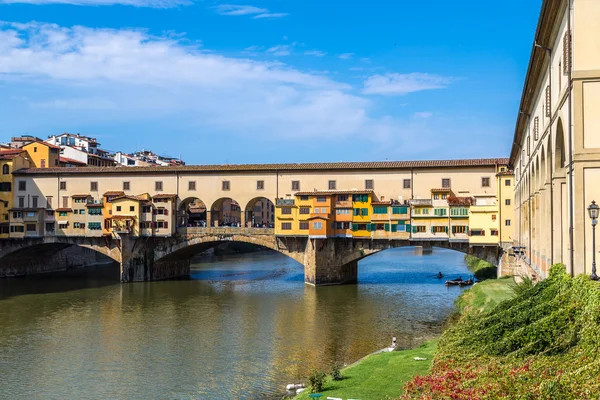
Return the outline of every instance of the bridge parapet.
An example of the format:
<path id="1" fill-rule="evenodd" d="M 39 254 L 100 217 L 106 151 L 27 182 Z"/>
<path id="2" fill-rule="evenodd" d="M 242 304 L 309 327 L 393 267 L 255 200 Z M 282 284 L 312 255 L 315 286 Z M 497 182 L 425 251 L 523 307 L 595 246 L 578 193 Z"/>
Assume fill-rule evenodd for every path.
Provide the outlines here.
<path id="1" fill-rule="evenodd" d="M 257 228 L 235 227 L 182 227 L 177 229 L 177 233 L 182 236 L 201 235 L 274 235 L 274 228 Z"/>

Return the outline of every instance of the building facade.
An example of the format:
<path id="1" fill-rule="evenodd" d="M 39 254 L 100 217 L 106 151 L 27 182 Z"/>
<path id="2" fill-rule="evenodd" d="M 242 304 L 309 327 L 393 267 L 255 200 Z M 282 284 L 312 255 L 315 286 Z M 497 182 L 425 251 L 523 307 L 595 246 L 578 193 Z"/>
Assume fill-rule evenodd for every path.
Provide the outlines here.
<path id="1" fill-rule="evenodd" d="M 552 263 L 564 263 L 572 274 L 590 273 L 592 260 L 592 228 L 586 209 L 592 200 L 600 201 L 600 112 L 600 42 L 600 2 L 593 0 L 544 0 L 532 48 L 516 125 L 509 163 L 515 172 L 515 230 L 514 235 L 515 253 L 523 272 L 542 277 L 546 276 Z"/>

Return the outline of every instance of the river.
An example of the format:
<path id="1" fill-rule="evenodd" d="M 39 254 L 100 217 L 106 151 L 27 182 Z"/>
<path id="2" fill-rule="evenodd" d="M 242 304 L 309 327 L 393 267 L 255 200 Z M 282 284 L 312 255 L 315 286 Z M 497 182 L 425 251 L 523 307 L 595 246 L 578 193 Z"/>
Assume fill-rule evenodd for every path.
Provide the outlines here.
<path id="1" fill-rule="evenodd" d="M 434 276 L 440 271 L 450 278 L 469 275 L 461 253 L 437 248 L 430 255 L 416 255 L 412 247 L 384 251 L 359 262 L 359 284 L 313 288 L 303 284 L 303 267 L 291 259 L 271 251 L 197 259 L 192 268 L 191 279 L 129 284 L 118 283 L 118 268 L 113 265 L 29 277 L 0 280 L 0 399 L 241 399 L 278 398 L 286 384 L 302 381 L 312 368 L 327 368 L 335 361 L 350 363 L 391 343 L 392 336 L 397 336 L 400 347 L 410 347 L 439 333 L 461 288 L 447 287 Z"/>

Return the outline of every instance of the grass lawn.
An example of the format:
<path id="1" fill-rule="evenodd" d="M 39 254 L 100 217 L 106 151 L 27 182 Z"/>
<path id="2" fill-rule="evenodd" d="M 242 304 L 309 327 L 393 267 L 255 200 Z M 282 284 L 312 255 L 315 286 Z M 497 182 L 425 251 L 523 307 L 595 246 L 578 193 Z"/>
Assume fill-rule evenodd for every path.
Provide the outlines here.
<path id="1" fill-rule="evenodd" d="M 437 339 L 426 343 L 419 348 L 406 350 L 375 354 L 367 357 L 357 364 L 342 370 L 342 380 L 338 381 L 328 380 L 322 393 L 322 400 L 328 397 L 335 397 L 344 399 L 381 400 L 388 398 L 396 398 L 401 395 L 405 382 L 417 374 L 423 375 L 428 371 L 437 347 Z M 308 390 L 293 399 L 309 399 Z M 426 361 L 415 361 L 414 357 L 428 358 Z"/>
<path id="2" fill-rule="evenodd" d="M 469 290 L 464 292 L 457 301 L 458 306 L 461 314 L 486 312 L 490 310 L 499 303 L 514 297 L 513 288 L 515 285 L 513 277 L 502 277 L 504 278 L 486 280 L 473 285 Z"/>

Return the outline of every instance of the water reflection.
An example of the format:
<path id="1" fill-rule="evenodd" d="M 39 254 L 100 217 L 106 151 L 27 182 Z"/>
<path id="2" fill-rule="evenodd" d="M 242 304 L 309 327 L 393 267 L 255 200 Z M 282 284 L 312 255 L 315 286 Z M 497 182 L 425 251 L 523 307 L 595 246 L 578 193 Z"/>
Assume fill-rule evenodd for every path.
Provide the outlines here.
<path id="1" fill-rule="evenodd" d="M 136 399 L 165 398 L 176 399 L 259 398 L 279 393 L 284 384 L 304 378 L 312 367 L 327 367 L 334 361 L 351 362 L 389 343 L 394 334 L 401 346 L 410 346 L 440 331 L 442 322 L 450 311 L 459 288 L 447 288 L 434 276 L 439 271 L 450 277 L 468 274 L 461 253 L 438 249 L 431 255 L 415 256 L 411 249 L 395 249 L 366 258 L 359 265 L 359 285 L 312 288 L 304 285 L 302 265 L 278 253 L 260 253 L 205 259 L 194 264 L 191 280 L 185 280 L 119 285 L 114 266 L 17 280 L 1 281 L 0 332 L 0 370 L 4 376 L 0 398 L 57 399 L 71 398 L 86 399 Z"/>

